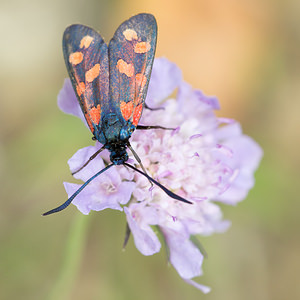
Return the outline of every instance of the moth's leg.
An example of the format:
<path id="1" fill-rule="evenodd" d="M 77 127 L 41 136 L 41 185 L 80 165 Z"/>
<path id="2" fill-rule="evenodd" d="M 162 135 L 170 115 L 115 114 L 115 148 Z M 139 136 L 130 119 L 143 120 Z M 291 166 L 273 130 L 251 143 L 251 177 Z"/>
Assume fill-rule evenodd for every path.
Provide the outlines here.
<path id="1" fill-rule="evenodd" d="M 125 248 L 128 242 L 131 232 L 130 228 L 128 224 L 128 222 L 126 222 L 126 228 L 124 241 L 123 246 L 124 251 L 125 249 Z"/>
<path id="2" fill-rule="evenodd" d="M 152 111 L 160 110 L 164 110 L 164 108 L 162 107 L 153 108 L 149 107 L 145 102 L 144 107 L 146 109 L 148 109 Z"/>
<path id="3" fill-rule="evenodd" d="M 169 128 L 157 125 L 152 126 L 144 125 L 137 125 L 136 129 L 142 130 L 155 129 L 171 130 L 175 130 L 177 128 Z"/>
<path id="4" fill-rule="evenodd" d="M 146 173 L 147 175 L 147 172 L 142 163 L 141 160 L 137 154 L 131 146 L 128 140 L 127 145 L 129 149 L 130 149 L 134 156 L 137 161 L 141 167 L 145 174 Z M 149 179 L 149 181 L 151 185 L 152 187 L 153 185 L 153 184 Z"/>
<path id="5" fill-rule="evenodd" d="M 101 148 L 91 156 L 87 162 L 81 167 L 77 170 L 73 172 L 72 171 L 72 175 L 73 175 L 79 172 L 80 171 L 90 163 L 93 159 L 97 157 L 97 155 L 103 151 L 105 149 L 104 146 Z"/>

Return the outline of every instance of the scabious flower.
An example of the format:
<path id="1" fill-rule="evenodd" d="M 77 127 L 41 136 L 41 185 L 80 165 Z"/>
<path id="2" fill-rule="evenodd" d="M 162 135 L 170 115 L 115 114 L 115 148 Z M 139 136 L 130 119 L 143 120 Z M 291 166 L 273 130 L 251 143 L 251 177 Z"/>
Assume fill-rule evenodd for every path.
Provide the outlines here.
<path id="1" fill-rule="evenodd" d="M 132 146 L 139 155 L 148 174 L 177 194 L 193 202 L 192 206 L 169 198 L 158 186 L 151 187 L 148 181 L 145 177 L 122 166 L 115 166 L 95 179 L 72 201 L 83 214 L 87 214 L 92 210 L 98 211 L 108 208 L 124 211 L 137 248 L 143 255 L 152 255 L 160 251 L 161 245 L 155 231 L 159 231 L 165 242 L 169 255 L 169 261 L 186 282 L 207 293 L 211 289 L 192 280 L 202 274 L 203 255 L 192 237 L 196 235 L 206 236 L 216 232 L 224 232 L 230 226 L 230 222 L 223 219 L 218 202 L 234 205 L 245 198 L 254 181 L 253 174 L 259 164 L 262 154 L 261 148 L 249 137 L 243 134 L 239 123 L 231 119 L 216 117 L 214 110 L 219 109 L 218 98 L 205 96 L 201 91 L 194 89 L 182 79 L 181 72 L 177 66 L 164 58 L 155 59 L 146 102 L 148 106 L 159 110 L 144 109 L 140 124 L 147 125 L 162 125 L 176 130 L 137 130 L 133 133 L 130 141 Z M 58 98 L 58 105 L 64 112 L 78 116 L 85 122 L 71 85 L 70 80 L 66 79 Z M 85 181 L 109 163 L 109 156 L 106 150 L 92 162 L 73 177 Z M 97 141 L 95 146 L 87 147 L 78 151 L 69 161 L 71 171 L 75 171 L 87 161 L 101 146 Z M 68 183 L 64 184 L 69 197 L 78 189 L 79 185 Z M 131 162 L 133 162 L 133 154 L 129 153 Z"/>

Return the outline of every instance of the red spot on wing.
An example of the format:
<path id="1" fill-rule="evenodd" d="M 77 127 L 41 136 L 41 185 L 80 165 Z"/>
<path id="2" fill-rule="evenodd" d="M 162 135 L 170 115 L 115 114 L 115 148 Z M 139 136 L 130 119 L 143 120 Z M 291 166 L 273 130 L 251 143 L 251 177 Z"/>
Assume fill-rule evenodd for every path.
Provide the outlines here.
<path id="1" fill-rule="evenodd" d="M 151 46 L 149 42 L 140 42 L 135 45 L 135 50 L 134 48 L 135 53 L 144 53 L 148 52 L 151 48 Z"/>
<path id="2" fill-rule="evenodd" d="M 80 52 L 73 52 L 75 53 L 71 53 L 69 56 L 69 62 L 74 65 L 76 65 L 82 62 L 83 58 L 83 54 Z"/>
<path id="3" fill-rule="evenodd" d="M 135 106 L 138 106 L 142 101 L 141 99 L 144 87 L 146 85 L 147 81 L 147 77 L 142 73 L 137 73 L 135 77 L 136 79 L 136 92 L 134 102 Z M 142 71 L 143 73 L 143 70 Z"/>
<path id="4" fill-rule="evenodd" d="M 132 77 L 134 74 L 134 68 L 133 64 L 127 64 L 123 59 L 119 59 L 116 66 L 120 73 L 122 73 L 129 77 Z"/>
<path id="5" fill-rule="evenodd" d="M 133 102 L 131 101 L 127 103 L 123 101 L 122 103 L 121 101 L 120 108 L 122 115 L 126 121 L 131 117 L 133 110 Z"/>
<path id="6" fill-rule="evenodd" d="M 87 35 L 83 37 L 80 42 L 80 48 L 88 48 L 93 40 L 94 40 L 94 38 L 90 36 Z"/>
<path id="7" fill-rule="evenodd" d="M 98 107 L 93 107 L 89 110 L 89 114 L 91 119 L 93 123 L 98 125 L 100 121 L 101 113 L 101 108 L 99 103 L 97 106 Z"/>
<path id="8" fill-rule="evenodd" d="M 139 74 L 136 74 L 136 85 L 142 89 L 145 85 L 147 81 L 147 77 L 141 73 L 137 73 Z"/>
<path id="9" fill-rule="evenodd" d="M 139 39 L 138 38 L 136 31 L 135 31 L 131 29 L 126 29 L 123 33 L 124 36 L 126 40 L 130 41 L 135 40 Z"/>
<path id="10" fill-rule="evenodd" d="M 85 92 L 85 84 L 84 82 L 80 82 L 76 87 L 77 95 L 80 96 Z"/>
<path id="11" fill-rule="evenodd" d="M 100 64 L 95 64 L 92 68 L 85 73 L 85 78 L 87 82 L 91 82 L 99 75 L 100 71 Z"/>
<path id="12" fill-rule="evenodd" d="M 89 127 L 92 133 L 94 133 L 94 128 L 92 123 L 90 117 L 89 113 L 85 113 L 85 117 Z"/>
<path id="13" fill-rule="evenodd" d="M 142 113 L 143 108 L 143 104 L 142 103 L 140 104 L 136 107 L 135 108 L 133 114 L 133 119 L 132 124 L 135 126 L 137 126 L 138 123 Z"/>

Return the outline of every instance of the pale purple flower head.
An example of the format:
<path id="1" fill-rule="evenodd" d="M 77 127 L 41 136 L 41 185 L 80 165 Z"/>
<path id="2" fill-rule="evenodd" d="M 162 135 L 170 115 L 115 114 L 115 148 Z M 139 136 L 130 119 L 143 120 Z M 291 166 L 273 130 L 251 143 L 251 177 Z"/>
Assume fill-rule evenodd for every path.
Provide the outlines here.
<path id="1" fill-rule="evenodd" d="M 181 72 L 176 65 L 163 58 L 155 59 L 146 102 L 149 107 L 163 109 L 153 110 L 144 109 L 140 124 L 147 125 L 160 125 L 166 127 L 176 128 L 176 130 L 137 130 L 133 133 L 130 141 L 132 146 L 138 154 L 148 174 L 175 193 L 193 202 L 192 206 L 172 199 L 156 186 L 152 187 L 144 176 L 127 169 L 123 166 L 113 167 L 95 179 L 72 201 L 82 213 L 87 214 L 92 210 L 98 211 L 108 208 L 124 211 L 137 248 L 143 255 L 151 255 L 160 251 L 161 245 L 154 228 L 161 233 L 169 251 L 169 260 L 182 278 L 188 283 L 207 293 L 210 289 L 191 279 L 202 274 L 203 253 L 191 237 L 195 235 L 206 236 L 216 232 L 224 232 L 230 225 L 230 221 L 223 220 L 220 208 L 216 203 L 221 202 L 233 205 L 244 199 L 254 183 L 254 173 L 262 156 L 262 150 L 250 137 L 243 135 L 240 125 L 234 120 L 216 117 L 214 110 L 219 109 L 218 98 L 205 96 L 201 91 L 194 89 L 182 79 Z M 58 97 L 58 105 L 65 112 L 84 119 L 69 80 L 66 81 Z M 91 163 L 75 175 L 75 178 L 85 181 L 109 163 L 109 156 L 106 149 Z M 70 169 L 74 171 L 84 164 L 93 153 L 102 146 L 97 142 L 95 146 L 87 147 L 78 151 L 69 161 Z M 80 187 L 75 184 L 65 183 L 66 192 L 70 196 Z M 130 163 L 134 163 L 134 156 L 129 151 Z"/>

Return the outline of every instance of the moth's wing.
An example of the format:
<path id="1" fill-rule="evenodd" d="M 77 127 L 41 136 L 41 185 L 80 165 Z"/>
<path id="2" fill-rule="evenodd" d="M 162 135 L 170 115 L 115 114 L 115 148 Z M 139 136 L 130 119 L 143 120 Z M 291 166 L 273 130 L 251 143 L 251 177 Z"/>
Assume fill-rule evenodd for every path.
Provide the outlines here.
<path id="1" fill-rule="evenodd" d="M 157 30 L 157 25 L 154 16 L 150 14 L 140 14 L 130 18 L 119 26 L 109 44 L 108 50 L 109 60 L 110 105 L 121 118 L 126 121 L 130 121 L 136 127 L 140 119 L 146 96 L 154 58 L 156 46 Z"/>
<path id="2" fill-rule="evenodd" d="M 66 29 L 63 36 L 63 49 L 64 57 L 68 72 L 74 89 L 80 105 L 92 133 L 96 135 L 101 128 L 101 116 L 108 108 L 109 79 L 108 60 L 108 48 L 101 36 L 93 29 L 83 25 L 76 24 L 68 27 Z"/>

